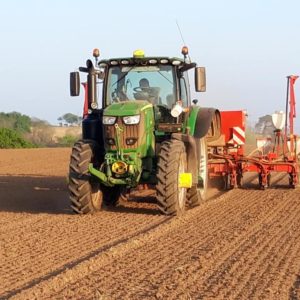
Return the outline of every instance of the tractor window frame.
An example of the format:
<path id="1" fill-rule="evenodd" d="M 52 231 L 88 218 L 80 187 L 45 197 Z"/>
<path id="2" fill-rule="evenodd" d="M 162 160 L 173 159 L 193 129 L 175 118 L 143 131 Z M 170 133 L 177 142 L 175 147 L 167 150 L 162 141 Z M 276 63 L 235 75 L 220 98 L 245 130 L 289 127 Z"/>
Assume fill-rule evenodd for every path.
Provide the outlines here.
<path id="1" fill-rule="evenodd" d="M 190 104 L 190 87 L 188 73 L 187 71 L 183 72 L 180 72 L 179 70 L 179 99 L 182 100 L 183 104 L 184 107 L 188 107 Z"/>

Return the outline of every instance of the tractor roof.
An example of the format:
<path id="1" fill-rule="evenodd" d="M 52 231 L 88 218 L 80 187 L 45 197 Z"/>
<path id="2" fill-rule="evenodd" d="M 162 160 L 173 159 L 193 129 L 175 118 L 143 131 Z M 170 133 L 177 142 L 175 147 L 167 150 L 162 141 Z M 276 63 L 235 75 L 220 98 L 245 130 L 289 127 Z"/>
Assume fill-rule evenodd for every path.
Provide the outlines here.
<path id="1" fill-rule="evenodd" d="M 186 64 L 184 60 L 185 59 L 175 57 L 169 58 L 171 57 L 158 56 L 160 57 L 131 57 L 115 58 L 100 60 L 98 64 L 99 67 L 115 66 L 120 65 L 143 65 L 141 66 L 150 65 L 158 65 L 156 64 L 168 65 L 181 66 L 185 64 Z"/>

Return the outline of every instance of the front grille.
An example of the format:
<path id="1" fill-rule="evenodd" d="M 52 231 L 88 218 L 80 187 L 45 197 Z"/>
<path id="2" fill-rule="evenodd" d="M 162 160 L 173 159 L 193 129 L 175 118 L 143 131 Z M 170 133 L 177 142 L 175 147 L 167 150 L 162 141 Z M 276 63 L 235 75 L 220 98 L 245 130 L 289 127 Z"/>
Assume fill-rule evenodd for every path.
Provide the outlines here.
<path id="1" fill-rule="evenodd" d="M 126 149 L 133 149 L 137 148 L 140 144 L 143 133 L 144 135 L 143 128 L 144 130 L 143 122 L 143 118 L 140 119 L 140 123 L 135 125 L 125 125 L 122 120 L 119 116 L 116 121 L 117 125 L 123 130 L 120 134 L 120 136 L 121 148 Z M 104 137 L 105 145 L 108 150 L 116 150 L 116 140 L 117 138 L 115 125 L 104 125 Z M 133 144 L 129 146 L 126 142 L 126 140 L 133 139 L 137 141 Z M 114 145 L 110 145 L 112 144 L 107 142 L 111 139 L 115 140 L 114 141 Z"/>

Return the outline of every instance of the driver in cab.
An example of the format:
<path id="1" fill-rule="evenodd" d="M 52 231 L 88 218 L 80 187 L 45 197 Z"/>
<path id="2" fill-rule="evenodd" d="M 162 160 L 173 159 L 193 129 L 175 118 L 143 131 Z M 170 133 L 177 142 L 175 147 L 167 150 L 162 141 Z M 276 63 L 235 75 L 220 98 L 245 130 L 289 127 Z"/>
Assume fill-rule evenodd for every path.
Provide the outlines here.
<path id="1" fill-rule="evenodd" d="M 140 100 L 146 100 L 150 102 L 154 105 L 158 104 L 159 95 L 160 89 L 159 87 L 150 87 L 150 85 L 148 79 L 144 78 L 141 78 L 139 82 L 139 87 L 138 87 L 134 89 L 135 91 L 134 95 L 135 99 Z"/>

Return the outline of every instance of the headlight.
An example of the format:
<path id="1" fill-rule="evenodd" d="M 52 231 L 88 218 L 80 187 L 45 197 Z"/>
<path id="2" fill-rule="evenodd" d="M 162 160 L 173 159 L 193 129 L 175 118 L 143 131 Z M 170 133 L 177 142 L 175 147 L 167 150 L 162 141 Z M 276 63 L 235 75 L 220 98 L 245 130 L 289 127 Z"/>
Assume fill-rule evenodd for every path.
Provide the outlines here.
<path id="1" fill-rule="evenodd" d="M 113 125 L 115 123 L 116 119 L 116 117 L 112 116 L 103 116 L 103 124 L 106 125 Z"/>
<path id="2" fill-rule="evenodd" d="M 140 120 L 140 115 L 135 115 L 133 116 L 127 116 L 123 117 L 123 120 L 125 124 L 129 125 L 138 124 Z"/>

